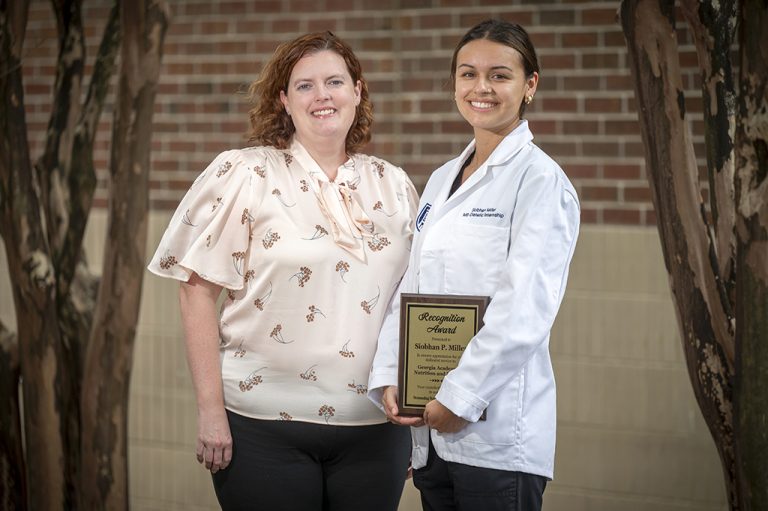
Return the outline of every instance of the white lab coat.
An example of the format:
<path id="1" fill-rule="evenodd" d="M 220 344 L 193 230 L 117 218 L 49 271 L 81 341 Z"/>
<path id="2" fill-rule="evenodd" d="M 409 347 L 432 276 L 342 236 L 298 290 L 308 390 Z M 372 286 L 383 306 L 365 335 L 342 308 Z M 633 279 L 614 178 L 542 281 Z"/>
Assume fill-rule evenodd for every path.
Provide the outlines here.
<path id="1" fill-rule="evenodd" d="M 384 320 L 369 381 L 369 396 L 379 407 L 384 386 L 397 385 L 397 357 L 399 333 L 399 292 L 483 295 L 491 296 L 483 327 L 470 342 L 456 369 L 447 374 L 436 397 L 448 409 L 471 423 L 456 434 L 430 433 L 437 454 L 446 461 L 553 477 L 556 418 L 555 383 L 548 347 L 550 331 L 564 294 L 568 272 L 579 229 L 580 210 L 576 192 L 560 167 L 533 143 L 527 121 L 523 121 L 496 148 L 486 162 L 446 201 L 449 190 L 466 157 L 474 150 L 474 141 L 455 159 L 438 168 L 429 179 L 420 202 L 409 266 Z M 429 429 L 413 428 L 413 468 L 423 467 L 427 462 Z M 477 421 L 483 411 L 487 409 L 487 421 Z"/>

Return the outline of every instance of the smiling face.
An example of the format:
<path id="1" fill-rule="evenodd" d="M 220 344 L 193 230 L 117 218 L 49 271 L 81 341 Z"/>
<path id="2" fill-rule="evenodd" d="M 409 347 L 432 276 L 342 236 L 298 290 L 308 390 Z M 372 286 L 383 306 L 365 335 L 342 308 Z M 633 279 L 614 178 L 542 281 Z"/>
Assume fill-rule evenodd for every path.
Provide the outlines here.
<path id="1" fill-rule="evenodd" d="M 299 142 L 306 146 L 325 147 L 329 144 L 340 145 L 343 150 L 347 134 L 355 119 L 356 109 L 361 97 L 361 81 L 353 82 L 343 58 L 334 51 L 325 50 L 307 55 L 298 60 L 291 73 L 286 91 L 280 91 L 280 98 L 295 127 L 295 136 Z"/>
<path id="2" fill-rule="evenodd" d="M 475 130 L 476 137 L 486 133 L 491 133 L 503 137 L 512 131 L 519 122 L 521 105 L 527 96 L 534 96 L 538 81 L 538 73 L 534 72 L 526 77 L 522 55 L 512 47 L 485 39 L 478 39 L 467 43 L 458 52 L 456 58 L 455 85 L 455 99 L 460 113 Z"/>

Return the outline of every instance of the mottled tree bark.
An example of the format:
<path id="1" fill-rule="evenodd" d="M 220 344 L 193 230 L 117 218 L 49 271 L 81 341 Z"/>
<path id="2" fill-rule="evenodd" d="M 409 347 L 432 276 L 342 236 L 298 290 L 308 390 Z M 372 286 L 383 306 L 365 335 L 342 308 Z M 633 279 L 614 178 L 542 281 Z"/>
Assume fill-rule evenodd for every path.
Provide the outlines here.
<path id="1" fill-rule="evenodd" d="M 675 25 L 675 1 L 641 0 L 623 0 L 621 7 L 621 20 L 627 43 L 638 104 L 648 177 L 660 235 L 665 264 L 668 272 L 687 365 L 695 396 L 717 447 L 725 475 L 726 488 L 731 509 L 739 509 L 733 430 L 733 385 L 735 357 L 734 323 L 729 293 L 733 253 L 733 230 L 729 219 L 729 187 L 720 185 L 727 180 L 729 157 L 722 154 L 730 146 L 728 113 L 720 103 L 727 98 L 727 87 L 718 87 L 718 60 L 712 57 L 702 64 L 705 88 L 713 87 L 707 118 L 708 127 L 718 138 L 719 148 L 710 152 L 719 176 L 710 180 L 715 188 L 714 207 L 723 225 L 713 233 L 699 189 L 698 174 L 688 120 L 685 116 L 685 102 L 679 64 Z M 728 14 L 714 13 L 728 3 L 707 5 L 712 14 L 708 20 L 700 17 L 705 8 L 700 6 L 693 30 L 699 44 L 715 31 L 726 28 L 717 24 L 729 19 Z M 717 234 L 725 238 L 722 248 L 718 247 Z"/>
<path id="2" fill-rule="evenodd" d="M 128 508 L 126 435 L 129 379 L 140 295 L 146 233 L 148 171 L 152 112 L 167 15 L 159 3 L 114 2 L 107 22 L 85 102 L 81 104 L 85 49 L 80 0 L 51 0 L 60 39 L 52 107 L 44 151 L 33 167 L 26 138 L 21 59 L 29 1 L 0 1 L 0 235 L 5 243 L 17 319 L 17 338 L 0 328 L 0 388 L 7 397 L 0 406 L 0 509 L 60 510 Z M 96 184 L 93 156 L 95 134 L 114 70 L 122 32 L 128 34 L 131 42 L 123 48 L 121 90 L 113 135 L 111 213 L 104 273 L 109 283 L 102 292 L 102 308 L 95 310 L 99 281 L 88 270 L 81 246 Z M 18 396 L 19 372 L 23 387 L 24 435 L 21 435 Z M 121 8 L 128 17 L 119 23 Z"/>
<path id="3" fill-rule="evenodd" d="M 621 15 L 632 64 L 653 201 L 659 220 L 659 230 L 694 391 L 721 457 L 731 510 L 768 510 L 768 354 L 768 5 L 759 1 L 680 1 L 695 41 L 701 70 L 711 215 L 706 212 L 698 192 L 697 172 L 686 120 L 675 37 L 674 1 L 624 0 Z M 735 93 L 731 62 L 733 40 L 737 25 L 740 29 L 739 48 L 739 92 Z"/>
<path id="4" fill-rule="evenodd" d="M 20 372 L 18 348 L 18 340 L 4 325 L 0 326 L 0 395 L 10 397 L 0 408 L 0 511 L 13 511 L 17 509 L 26 509 L 26 472 L 23 454 L 20 415 L 18 405 L 19 376 Z M 0 6 L 0 93 L 4 99 L 14 86 L 11 81 L 20 79 L 9 75 L 14 65 L 19 65 L 19 58 L 23 44 L 28 6 L 16 4 L 16 10 L 9 6 Z M 8 105 L 4 100 L 0 105 L 0 236 L 4 237 L 10 234 L 12 223 L 12 210 L 8 201 L 13 185 L 11 174 L 11 127 L 4 115 L 8 109 Z"/>
<path id="5" fill-rule="evenodd" d="M 153 108 L 167 23 L 167 14 L 164 4 L 155 0 L 138 0 L 121 4 L 122 45 L 118 96 L 113 127 L 113 143 L 110 162 L 111 176 L 108 231 L 102 278 L 85 365 L 82 396 L 82 413 L 83 507 L 90 510 L 110 510 L 127 509 L 128 482 L 127 465 L 127 421 L 128 397 L 136 325 L 139 313 L 147 233 L 149 161 Z"/>
<path id="6" fill-rule="evenodd" d="M 718 282 L 724 295 L 721 300 L 727 308 L 732 302 L 735 282 L 734 271 L 736 237 L 735 232 L 735 211 L 733 138 L 735 127 L 736 94 L 731 59 L 731 50 L 736 34 L 737 17 L 736 0 L 718 0 L 717 4 L 709 0 L 681 0 L 681 9 L 690 28 L 696 47 L 702 82 L 702 100 L 709 189 L 709 202 L 712 219 L 711 234 L 714 238 L 712 245 L 716 251 L 719 275 L 724 277 Z M 729 307 L 728 314 L 733 317 L 733 312 Z"/>
<path id="7" fill-rule="evenodd" d="M 85 62 L 85 44 L 81 10 L 81 0 L 54 0 L 52 4 L 57 22 L 59 49 L 53 93 L 53 104 L 47 129 L 44 152 L 35 165 L 45 220 L 45 234 L 51 251 L 52 263 L 56 273 L 57 316 L 61 318 L 61 306 L 67 302 L 67 296 L 61 292 L 61 271 L 62 245 L 69 225 L 68 204 L 71 199 L 65 184 L 71 172 L 71 159 L 73 142 L 78 119 L 80 115 L 83 74 Z M 57 405 L 61 421 L 64 454 L 61 461 L 61 470 L 65 480 L 68 505 L 77 509 L 77 484 L 79 469 L 79 419 L 80 347 L 82 338 L 61 339 L 59 384 L 64 390 Z M 67 319 L 75 319 L 68 314 Z"/>
<path id="8" fill-rule="evenodd" d="M 22 439 L 18 393 L 20 372 L 18 356 L 18 346 L 16 337 L 0 322 L 0 396 L 4 396 L 0 401 L 0 511 L 21 511 L 26 510 L 26 494 L 24 473 L 25 467 L 22 449 Z"/>
<path id="9" fill-rule="evenodd" d="M 21 54 L 28 2 L 0 2 L 0 233 L 5 243 L 17 321 L 24 405 L 24 429 L 26 437 L 26 476 L 28 481 L 46 481 L 46 491 L 31 491 L 31 485 L 27 485 L 29 508 L 37 510 L 57 510 L 71 507 L 71 496 L 65 477 L 64 466 L 65 448 L 62 434 L 65 427 L 57 405 L 66 400 L 61 339 L 57 324 L 55 271 L 44 227 L 43 205 L 37 195 L 40 184 L 30 162 L 26 130 L 21 65 Z"/>
<path id="10" fill-rule="evenodd" d="M 747 0 L 742 3 L 740 17 L 740 70 L 738 111 L 736 133 L 736 169 L 737 240 L 736 332 L 737 354 L 736 362 L 735 425 L 738 481 L 743 510 L 755 511 L 768 509 L 768 196 L 768 7 L 764 1 Z"/>

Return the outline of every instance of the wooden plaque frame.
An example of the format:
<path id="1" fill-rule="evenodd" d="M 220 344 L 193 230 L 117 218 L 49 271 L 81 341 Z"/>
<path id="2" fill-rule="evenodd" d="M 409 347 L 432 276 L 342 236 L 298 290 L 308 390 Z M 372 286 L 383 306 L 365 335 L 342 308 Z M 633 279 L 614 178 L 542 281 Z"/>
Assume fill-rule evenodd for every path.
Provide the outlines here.
<path id="1" fill-rule="evenodd" d="M 419 416 L 423 414 L 426 404 L 434 398 L 446 374 L 458 365 L 460 358 L 467 345 L 483 325 L 483 317 L 490 300 L 488 296 L 417 294 L 403 293 L 401 297 L 400 340 L 398 371 L 398 390 L 399 414 L 406 416 Z"/>

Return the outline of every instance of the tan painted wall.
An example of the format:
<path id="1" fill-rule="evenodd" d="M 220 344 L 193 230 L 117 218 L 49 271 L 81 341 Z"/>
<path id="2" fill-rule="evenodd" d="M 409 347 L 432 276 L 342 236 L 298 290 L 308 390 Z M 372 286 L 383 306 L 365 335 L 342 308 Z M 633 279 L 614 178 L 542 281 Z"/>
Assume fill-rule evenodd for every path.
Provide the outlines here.
<path id="1" fill-rule="evenodd" d="M 694 400 L 683 361 L 655 228 L 639 228 L 585 226 L 572 265 L 569 288 L 552 337 L 552 350 L 558 385 L 558 441 L 555 480 L 546 489 L 545 511 L 711 511 L 727 509 L 718 457 Z M 176 284 L 147 274 L 136 347 L 130 406 L 130 465 L 132 509 L 139 511 L 208 510 L 218 509 L 208 475 L 194 460 L 195 406 L 181 340 Z M 104 212 L 96 211 L 89 227 L 87 246 L 93 262 L 98 268 L 105 221 Z M 4 253 L 0 262 L 0 318 L 12 325 L 13 313 Z M 154 248 L 171 213 L 152 213 L 149 251 Z M 402 511 L 419 509 L 417 493 L 408 485 L 401 507 Z"/>

